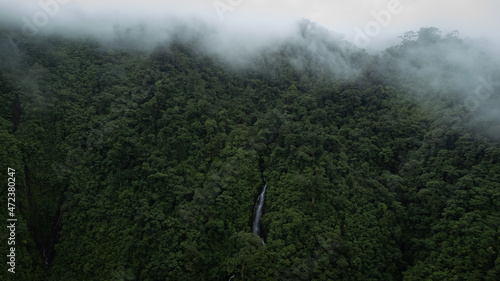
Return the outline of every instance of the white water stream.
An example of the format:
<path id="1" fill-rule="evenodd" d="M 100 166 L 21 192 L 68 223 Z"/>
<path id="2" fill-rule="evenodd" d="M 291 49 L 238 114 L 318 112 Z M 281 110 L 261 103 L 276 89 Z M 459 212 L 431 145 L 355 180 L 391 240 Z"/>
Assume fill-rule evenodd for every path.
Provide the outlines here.
<path id="1" fill-rule="evenodd" d="M 266 188 L 267 188 L 267 184 L 264 178 L 264 181 L 265 185 L 257 199 L 254 208 L 253 218 L 252 227 L 252 232 L 256 234 L 260 237 L 261 237 L 260 232 L 260 218 L 261 220 L 264 205 Z"/>

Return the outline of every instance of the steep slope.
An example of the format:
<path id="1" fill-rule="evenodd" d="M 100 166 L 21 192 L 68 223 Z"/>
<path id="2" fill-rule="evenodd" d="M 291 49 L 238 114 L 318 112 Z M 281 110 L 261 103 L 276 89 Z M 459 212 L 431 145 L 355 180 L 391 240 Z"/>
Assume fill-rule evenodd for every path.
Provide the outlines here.
<path id="1" fill-rule="evenodd" d="M 415 38 L 375 56 L 355 48 L 309 22 L 302 22 L 295 38 L 251 56 L 248 66 L 228 64 L 227 60 L 207 53 L 195 42 L 176 38 L 150 51 L 128 48 L 112 48 L 92 39 L 72 40 L 58 36 L 26 38 L 12 31 L 2 34 L 2 53 L 11 56 L 11 63 L 3 65 L 0 81 L 2 134 L 2 162 L 19 170 L 19 271 L 24 280 L 220 280 L 234 275 L 234 280 L 423 280 L 495 280 L 499 277 L 500 183 L 500 148 L 495 133 L 480 129 L 494 120 L 480 117 L 486 104 L 498 101 L 493 93 L 474 111 L 463 103 L 463 94 L 450 85 L 464 73 L 457 71 L 428 82 L 446 64 L 418 54 L 435 51 L 438 58 L 445 48 L 476 54 L 464 41 L 439 36 L 427 41 L 433 30 L 422 29 Z M 268 187 L 260 231 L 266 243 L 250 231 L 253 207 L 265 176 Z M 471 64 L 449 58 L 464 69 Z M 1 272 L 2 280 L 14 280 L 12 275 Z"/>

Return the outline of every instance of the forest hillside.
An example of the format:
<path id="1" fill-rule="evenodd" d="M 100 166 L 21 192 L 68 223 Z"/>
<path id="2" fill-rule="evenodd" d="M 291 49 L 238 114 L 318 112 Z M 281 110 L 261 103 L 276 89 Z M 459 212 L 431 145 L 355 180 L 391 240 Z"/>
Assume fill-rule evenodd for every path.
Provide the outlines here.
<path id="1" fill-rule="evenodd" d="M 498 62 L 477 44 L 454 33 L 443 35 L 437 28 L 427 27 L 400 35 L 401 43 L 376 54 L 357 48 L 306 19 L 298 24 L 296 34 L 234 60 L 203 46 L 203 36 L 183 36 L 189 29 L 146 49 L 122 38 L 113 44 L 92 37 L 77 38 L 54 34 L 27 35 L 6 26 L 0 29 L 0 135 L 1 183 L 8 183 L 7 168 L 15 169 L 16 189 L 16 274 L 10 274 L 4 261 L 1 280 L 270 280 L 500 280 L 500 96 Z M 260 237 L 251 232 L 255 201 L 264 185 L 264 177 L 267 185 Z M 2 255 L 9 250 L 7 230 L 0 232 Z M 1 188 L 0 197 L 6 206 L 8 188 Z M 7 221 L 7 209 L 0 212 L 0 221 Z"/>

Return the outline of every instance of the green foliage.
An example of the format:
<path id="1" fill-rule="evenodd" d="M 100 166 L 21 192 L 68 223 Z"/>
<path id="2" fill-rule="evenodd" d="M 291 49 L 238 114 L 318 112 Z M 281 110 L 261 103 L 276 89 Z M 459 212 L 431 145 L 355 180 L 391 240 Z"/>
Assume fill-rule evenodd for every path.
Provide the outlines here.
<path id="1" fill-rule="evenodd" d="M 236 70 L 182 42 L 172 42 L 149 53 L 106 48 L 95 42 L 51 37 L 20 39 L 18 48 L 24 54 L 17 72 L 7 68 L 0 73 L 0 96 L 4 102 L 0 108 L 0 155 L 3 171 L 10 165 L 18 170 L 19 226 L 18 234 L 19 248 L 18 280 L 222 280 L 234 275 L 234 280 L 498 280 L 500 272 L 500 198 L 500 149 L 497 141 L 454 121 L 469 118 L 453 104 L 453 97 L 442 96 L 421 102 L 401 84 L 409 77 L 380 75 L 381 64 L 397 61 L 402 53 L 451 39 L 430 28 L 405 35 L 401 46 L 390 49 L 379 59 L 362 52 L 344 53 L 335 40 L 323 43 L 333 55 L 349 57 L 350 63 L 361 69 L 359 78 L 343 80 L 328 64 L 316 59 L 298 68 L 293 62 L 294 55 L 308 55 L 306 46 L 294 42 L 280 51 L 263 53 L 254 63 L 263 71 L 247 68 Z M 268 185 L 262 226 L 263 240 L 250 232 L 253 204 L 263 184 L 264 176 Z M 301 29 L 305 41 L 313 41 L 326 31 Z M 15 280 L 3 271 L 1 280 Z M 6 198 L 6 190 L 2 189 L 0 198 Z M 6 212 L 0 212 L 0 219 L 5 220 Z M 446 109 L 446 118 L 438 114 Z M 0 180 L 6 182 L 4 171 Z"/>

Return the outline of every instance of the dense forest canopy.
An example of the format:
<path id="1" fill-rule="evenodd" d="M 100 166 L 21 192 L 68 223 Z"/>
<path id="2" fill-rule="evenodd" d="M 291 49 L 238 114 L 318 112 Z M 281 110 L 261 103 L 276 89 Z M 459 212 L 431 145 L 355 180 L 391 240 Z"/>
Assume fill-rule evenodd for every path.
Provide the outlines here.
<path id="1" fill-rule="evenodd" d="M 0 127 L 1 181 L 7 183 L 7 166 L 16 169 L 17 222 L 16 275 L 7 272 L 5 262 L 0 275 L 2 280 L 228 280 L 301 280 L 500 280 L 500 115 L 499 60 L 472 41 L 460 37 L 456 32 L 442 35 L 438 28 L 426 27 L 401 35 L 401 43 L 374 55 L 356 47 L 306 19 L 297 24 L 296 32 L 254 49 L 222 52 L 203 44 L 210 41 L 210 28 L 182 29 L 167 40 L 148 47 L 131 37 L 99 38 L 76 38 L 53 34 L 28 35 L 6 25 L 0 31 Z M 260 238 L 251 232 L 253 205 L 264 184 L 263 176 L 268 184 Z M 7 189 L 2 188 L 0 198 L 7 198 Z M 8 232 L 1 231 L 2 242 L 7 240 Z M 7 212 L 1 211 L 0 219 L 6 222 Z M 8 243 L 2 243 L 2 254 L 7 252 Z"/>

